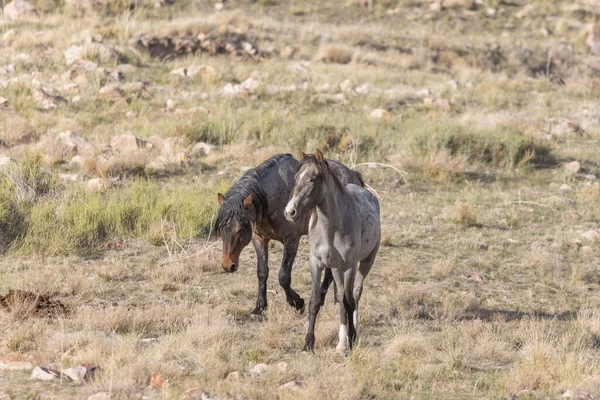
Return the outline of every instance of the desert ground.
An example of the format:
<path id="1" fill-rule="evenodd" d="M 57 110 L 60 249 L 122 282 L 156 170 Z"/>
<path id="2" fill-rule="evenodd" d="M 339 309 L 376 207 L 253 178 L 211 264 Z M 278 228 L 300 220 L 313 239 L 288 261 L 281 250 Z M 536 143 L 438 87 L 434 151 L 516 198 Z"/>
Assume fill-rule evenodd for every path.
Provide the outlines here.
<path id="1" fill-rule="evenodd" d="M 596 0 L 334 0 L 330 1 L 268 0 L 219 2 L 196 0 L 16 0 L 3 3 L 0 39 L 0 399 L 493 399 L 600 398 L 600 24 L 600 3 Z M 221 269 L 221 243 L 212 228 L 217 206 L 217 192 L 225 192 L 243 173 L 276 153 L 317 150 L 360 171 L 382 204 L 382 247 L 363 291 L 359 342 L 346 357 L 336 353 L 339 311 L 330 292 L 317 320 L 315 352 L 301 352 L 308 317 L 289 308 L 276 278 L 283 250 L 279 243 L 271 244 L 268 309 L 262 318 L 250 317 L 257 294 L 256 257 L 251 245 L 243 251 L 239 271 L 229 275 Z M 309 297 L 308 242 L 304 237 L 296 260 L 292 285 L 306 301 Z"/>

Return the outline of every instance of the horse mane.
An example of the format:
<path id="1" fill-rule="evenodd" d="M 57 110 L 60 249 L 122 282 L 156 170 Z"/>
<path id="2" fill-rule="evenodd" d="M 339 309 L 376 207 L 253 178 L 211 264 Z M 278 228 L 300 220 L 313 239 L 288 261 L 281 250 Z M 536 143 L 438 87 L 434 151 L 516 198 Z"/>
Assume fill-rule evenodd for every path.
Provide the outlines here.
<path id="1" fill-rule="evenodd" d="M 292 156 L 289 154 L 280 154 L 270 158 L 255 168 L 249 170 L 237 181 L 233 185 L 228 191 L 225 196 L 225 200 L 219 208 L 214 228 L 218 231 L 229 223 L 236 216 L 243 228 L 250 227 L 251 223 L 247 215 L 243 202 L 250 194 L 252 197 L 252 203 L 256 213 L 256 224 L 260 226 L 264 217 L 267 213 L 268 207 L 268 199 L 266 194 L 260 184 L 260 180 L 266 173 L 271 168 L 280 162 L 282 158 Z"/>
<path id="2" fill-rule="evenodd" d="M 297 169 L 297 171 L 301 169 L 305 164 L 314 163 L 318 169 L 321 174 L 325 176 L 329 175 L 332 179 L 334 183 L 342 192 L 346 190 L 337 175 L 331 172 L 328 161 L 326 160 L 322 163 L 318 162 L 315 155 L 311 154 L 305 156 L 301 161 Z M 359 181 L 361 186 L 365 186 L 362 176 L 359 172 L 348 169 L 355 177 Z"/>

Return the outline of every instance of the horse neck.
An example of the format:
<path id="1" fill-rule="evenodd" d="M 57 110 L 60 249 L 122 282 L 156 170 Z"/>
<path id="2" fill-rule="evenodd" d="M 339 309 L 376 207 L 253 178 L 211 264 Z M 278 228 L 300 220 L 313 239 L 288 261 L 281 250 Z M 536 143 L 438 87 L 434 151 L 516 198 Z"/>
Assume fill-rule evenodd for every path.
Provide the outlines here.
<path id="1" fill-rule="evenodd" d="M 330 238 L 332 238 L 334 233 L 341 225 L 341 221 L 342 217 L 340 211 L 339 202 L 345 194 L 335 183 L 332 178 L 330 178 L 322 200 L 316 205 L 315 210 L 317 217 L 316 223 L 318 224 L 328 232 Z"/>

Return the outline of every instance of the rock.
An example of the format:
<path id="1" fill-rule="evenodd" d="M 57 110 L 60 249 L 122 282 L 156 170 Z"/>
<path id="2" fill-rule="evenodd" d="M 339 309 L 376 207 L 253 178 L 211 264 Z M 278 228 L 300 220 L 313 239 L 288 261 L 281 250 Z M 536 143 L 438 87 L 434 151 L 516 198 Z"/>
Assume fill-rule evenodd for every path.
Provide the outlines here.
<path id="1" fill-rule="evenodd" d="M 270 365 L 262 363 L 257 364 L 253 366 L 251 370 L 249 372 L 253 375 L 258 375 L 271 372 L 284 372 L 287 368 L 287 363 L 283 362 L 280 362 L 275 365 Z"/>
<path id="2" fill-rule="evenodd" d="M 42 367 L 37 367 L 32 371 L 31 380 L 38 380 L 47 381 L 54 380 L 60 378 L 67 379 L 71 379 L 63 375 L 58 371 L 54 370 L 50 368 Z"/>
<path id="3" fill-rule="evenodd" d="M 594 230 L 586 230 L 581 236 L 582 238 L 592 242 L 596 241 L 600 238 L 600 234 L 596 231 Z"/>
<path id="4" fill-rule="evenodd" d="M 192 149 L 191 151 L 191 155 L 201 157 L 209 155 L 212 152 L 216 149 L 216 146 L 214 145 L 202 142 L 198 142 L 200 143 L 195 144 Z"/>
<path id="5" fill-rule="evenodd" d="M 120 53 L 116 49 L 116 48 L 111 45 L 107 44 L 94 44 L 93 48 L 94 47 L 98 55 L 98 59 L 103 63 L 116 63 L 120 57 Z"/>
<path id="6" fill-rule="evenodd" d="M 60 173 L 59 172 L 58 177 L 61 181 L 68 182 L 75 182 L 79 180 L 79 174 L 68 174 Z"/>
<path id="7" fill-rule="evenodd" d="M 2 39 L 7 42 L 11 41 L 15 36 L 16 38 L 16 30 L 14 29 L 9 29 L 9 30 L 5 32 L 2 36 Z"/>
<path id="8" fill-rule="evenodd" d="M 555 136 L 561 136 L 574 135 L 581 136 L 584 132 L 579 123 L 562 118 L 549 118 L 545 120 L 551 125 L 550 133 Z"/>
<path id="9" fill-rule="evenodd" d="M 39 109 L 44 110 L 49 110 L 57 107 L 58 103 L 66 103 L 65 99 L 59 95 L 47 89 L 41 88 L 32 88 L 31 90 L 32 96 L 36 102 Z"/>
<path id="10" fill-rule="evenodd" d="M 204 64 L 200 65 L 194 64 L 187 68 L 186 76 L 190 77 L 209 78 L 214 77 L 218 75 L 216 69 L 210 66 Z"/>
<path id="11" fill-rule="evenodd" d="M 13 0 L 13 1 L 4 6 L 4 19 L 11 21 L 15 21 L 28 18 L 29 17 L 35 16 L 36 12 L 35 7 L 30 3 L 26 1 L 22 0 Z"/>
<path id="12" fill-rule="evenodd" d="M 387 111 L 383 109 L 375 109 L 369 114 L 369 118 L 372 119 L 382 119 L 386 121 L 389 121 L 391 117 L 388 111 Z"/>
<path id="13" fill-rule="evenodd" d="M 131 153 L 139 149 L 152 147 L 152 144 L 143 140 L 142 140 L 131 134 L 123 134 L 112 137 L 110 143 L 110 147 L 115 151 L 121 153 Z"/>
<path id="14" fill-rule="evenodd" d="M 354 86 L 351 80 L 347 79 L 345 80 L 339 84 L 339 87 L 342 92 L 349 92 L 353 90 L 354 88 Z"/>
<path id="15" fill-rule="evenodd" d="M 293 59 L 295 54 L 298 52 L 298 47 L 289 45 L 281 49 L 280 53 L 280 57 L 286 59 Z"/>
<path id="16" fill-rule="evenodd" d="M 565 184 L 561 184 L 559 188 L 559 190 L 564 191 L 569 191 L 573 189 L 569 186 L 570 185 Z"/>
<path id="17" fill-rule="evenodd" d="M 168 380 L 164 378 L 161 374 L 157 373 L 156 373 L 151 376 L 149 387 L 149 388 L 154 389 L 163 389 L 167 387 L 168 385 Z"/>
<path id="18" fill-rule="evenodd" d="M 98 97 L 99 99 L 111 102 L 125 102 L 123 91 L 118 85 L 114 84 L 110 84 L 100 88 Z"/>
<path id="19" fill-rule="evenodd" d="M 574 161 L 564 164 L 564 167 L 569 173 L 573 174 L 577 174 L 579 171 L 581 167 L 580 168 L 580 163 L 577 161 Z"/>
<path id="20" fill-rule="evenodd" d="M 433 108 L 433 107 L 441 109 L 445 111 L 449 111 L 450 109 L 450 104 L 448 100 L 446 99 L 440 98 L 434 99 L 430 97 L 425 97 L 423 103 L 426 107 L 430 107 Z"/>
<path id="21" fill-rule="evenodd" d="M 600 24 L 596 24 L 591 27 L 588 32 L 586 40 L 586 44 L 589 48 L 590 53 L 595 56 L 600 56 Z"/>
<path id="22" fill-rule="evenodd" d="M 97 393 L 88 397 L 87 400 L 110 400 L 111 398 L 111 396 L 106 392 L 101 392 Z"/>
<path id="23" fill-rule="evenodd" d="M 176 75 L 184 77 L 188 76 L 187 75 L 187 68 L 183 67 L 179 68 L 177 68 L 170 71 L 171 76 L 172 75 Z"/>
<path id="24" fill-rule="evenodd" d="M 8 99 L 4 98 L 5 97 L 0 96 L 0 108 L 4 108 L 8 107 Z"/>
<path id="25" fill-rule="evenodd" d="M 189 389 L 184 392 L 182 398 L 186 400 L 210 400 L 211 398 L 202 388 L 198 387 L 194 387 Z"/>
<path id="26" fill-rule="evenodd" d="M 153 161 L 145 166 L 145 170 L 147 174 L 154 175 L 158 175 L 163 174 L 166 172 L 166 168 L 165 164 L 159 161 Z"/>
<path id="27" fill-rule="evenodd" d="M 65 60 L 67 65 L 71 65 L 75 63 L 75 61 L 77 61 L 83 59 L 83 47 L 81 46 L 71 46 L 64 52 Z"/>
<path id="28" fill-rule="evenodd" d="M 260 363 L 255 365 L 254 365 L 250 371 L 249 371 L 251 374 L 258 375 L 268 372 L 271 368 L 268 364 Z"/>
<path id="29" fill-rule="evenodd" d="M 11 164 L 14 160 L 11 157 L 7 156 L 0 156 L 0 171 L 7 167 L 11 165 Z M 0 369 L 2 369 L 1 367 L 0 365 Z M 1 360 L 0 363 L 1 365 Z"/>
<path id="30" fill-rule="evenodd" d="M 520 19 L 528 15 L 535 9 L 535 5 L 533 4 L 526 4 L 521 10 L 516 13 L 515 14 L 516 17 Z"/>
<path id="31" fill-rule="evenodd" d="M 106 190 L 112 187 L 112 182 L 109 180 L 105 178 L 92 178 L 94 179 L 90 179 L 87 183 L 87 188 L 92 191 L 96 191 L 101 192 Z"/>
<path id="32" fill-rule="evenodd" d="M 261 85 L 260 81 L 252 77 L 249 77 L 241 84 L 243 88 L 247 89 L 249 92 L 253 92 L 257 90 Z"/>
<path id="33" fill-rule="evenodd" d="M 293 391 L 301 389 L 305 386 L 305 383 L 301 381 L 290 381 L 279 386 L 277 390 L 289 390 Z"/>
<path id="34" fill-rule="evenodd" d="M 168 99 L 166 103 L 166 106 L 167 110 L 171 110 L 175 109 L 175 108 L 177 104 L 173 99 Z"/>
<path id="35" fill-rule="evenodd" d="M 239 371 L 233 371 L 228 374 L 226 379 L 233 380 L 238 380 L 242 378 L 243 376 L 243 374 Z"/>
<path id="36" fill-rule="evenodd" d="M 35 363 L 39 363 L 41 360 L 39 356 L 26 354 L 15 353 L 11 353 L 5 356 L 0 357 L 0 370 L 32 370 Z"/>
<path id="37" fill-rule="evenodd" d="M 127 64 L 120 64 L 115 68 L 119 71 L 124 74 L 129 74 L 133 73 L 137 71 L 137 67 L 133 66 L 135 65 Z"/>
<path id="38" fill-rule="evenodd" d="M 369 84 L 363 84 L 361 85 L 355 87 L 357 88 L 354 89 L 356 93 L 361 95 L 365 95 L 369 94 L 370 90 L 370 88 Z"/>
<path id="39" fill-rule="evenodd" d="M 221 91 L 221 94 L 227 96 L 247 96 L 249 92 L 246 88 L 239 84 L 235 84 L 229 83 L 225 85 Z"/>

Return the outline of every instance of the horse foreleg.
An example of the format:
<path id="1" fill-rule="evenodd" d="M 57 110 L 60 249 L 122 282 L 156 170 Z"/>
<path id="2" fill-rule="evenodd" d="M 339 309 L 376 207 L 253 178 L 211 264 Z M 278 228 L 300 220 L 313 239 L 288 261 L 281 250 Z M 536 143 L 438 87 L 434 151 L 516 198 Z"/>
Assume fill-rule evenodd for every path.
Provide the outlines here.
<path id="1" fill-rule="evenodd" d="M 309 304 L 309 321 L 307 333 L 305 339 L 305 343 L 303 351 L 314 351 L 314 346 L 315 340 L 314 331 L 316 318 L 321 306 L 320 295 L 320 284 L 322 267 L 317 264 L 319 263 L 311 258 L 310 262 L 309 260 L 312 282 L 312 289 L 311 298 Z"/>
<path id="2" fill-rule="evenodd" d="M 340 306 L 340 317 L 339 340 L 335 350 L 339 353 L 345 354 L 348 346 L 348 322 L 347 313 L 345 309 L 344 302 L 344 294 L 343 290 L 336 290 L 335 293 L 336 299 Z M 344 288 L 344 276 L 342 272 L 339 268 L 332 268 L 331 271 L 337 288 Z"/>
<path id="3" fill-rule="evenodd" d="M 285 241 L 282 263 L 278 277 L 280 286 L 284 289 L 288 304 L 294 307 L 298 310 L 303 311 L 304 309 L 304 301 L 291 287 L 291 271 L 297 252 L 299 239 L 289 239 Z"/>
<path id="4" fill-rule="evenodd" d="M 257 256 L 257 266 L 258 288 L 258 294 L 256 306 L 254 310 L 251 313 L 255 315 L 261 315 L 263 311 L 267 308 L 267 297 L 266 293 L 267 289 L 268 269 L 268 239 L 264 239 L 255 235 L 252 239 L 253 244 L 255 248 Z"/>
<path id="5" fill-rule="evenodd" d="M 379 248 L 379 243 L 367 258 L 363 259 L 359 264 L 359 267 L 357 271 L 354 286 L 353 295 L 355 302 L 355 308 L 353 316 L 353 320 L 355 329 L 358 336 L 359 326 L 359 314 L 358 312 L 360 299 L 362 294 L 363 288 L 364 278 L 368 275 L 375 260 L 375 258 Z"/>

